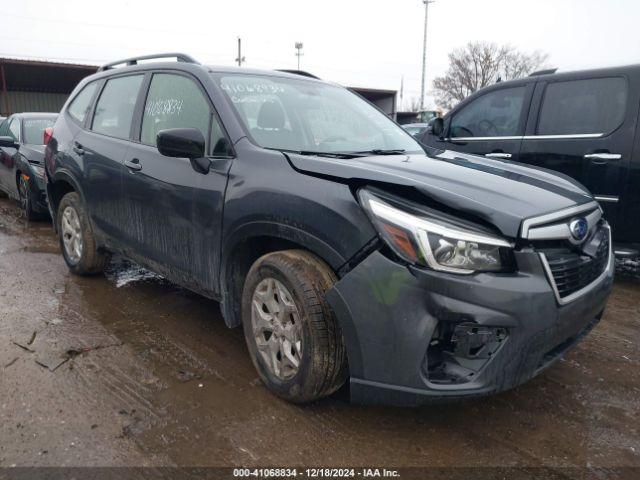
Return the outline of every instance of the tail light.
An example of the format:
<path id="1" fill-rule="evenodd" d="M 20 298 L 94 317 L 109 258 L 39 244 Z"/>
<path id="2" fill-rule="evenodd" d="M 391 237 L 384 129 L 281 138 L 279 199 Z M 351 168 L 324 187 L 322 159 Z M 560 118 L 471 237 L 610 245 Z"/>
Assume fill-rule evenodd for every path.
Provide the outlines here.
<path id="1" fill-rule="evenodd" d="M 44 131 L 44 137 L 43 139 L 44 145 L 48 145 L 48 144 L 51 139 L 53 135 L 53 128 L 51 127 L 47 127 Z"/>

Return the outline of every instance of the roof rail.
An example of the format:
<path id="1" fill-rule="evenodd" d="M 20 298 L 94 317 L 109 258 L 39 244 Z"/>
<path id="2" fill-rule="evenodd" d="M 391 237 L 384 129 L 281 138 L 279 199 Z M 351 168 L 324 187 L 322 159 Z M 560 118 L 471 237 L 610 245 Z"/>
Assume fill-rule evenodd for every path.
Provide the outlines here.
<path id="1" fill-rule="evenodd" d="M 320 80 L 320 78 L 308 72 L 300 70 L 290 69 L 278 69 L 277 71 L 285 73 L 289 73 L 291 74 L 303 76 Z"/>
<path id="2" fill-rule="evenodd" d="M 201 64 L 189 55 L 181 53 L 162 53 L 160 54 L 154 54 L 142 56 L 128 58 L 108 63 L 101 66 L 97 71 L 104 71 L 115 67 L 116 66 L 125 64 L 128 66 L 137 65 L 140 60 L 147 60 L 169 58 L 176 58 L 177 62 L 182 62 L 196 64 Z"/>
<path id="3" fill-rule="evenodd" d="M 530 74 L 529 77 L 538 76 L 549 74 L 553 74 L 559 69 L 555 68 L 550 68 L 552 69 L 548 69 L 536 71 Z"/>

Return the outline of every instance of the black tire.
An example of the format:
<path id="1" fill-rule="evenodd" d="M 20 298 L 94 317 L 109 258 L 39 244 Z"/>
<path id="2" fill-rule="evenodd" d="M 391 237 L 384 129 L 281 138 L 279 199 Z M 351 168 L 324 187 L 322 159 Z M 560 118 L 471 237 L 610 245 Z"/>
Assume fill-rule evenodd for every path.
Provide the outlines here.
<path id="1" fill-rule="evenodd" d="M 270 390 L 283 399 L 296 403 L 305 403 L 327 396 L 339 389 L 348 377 L 347 357 L 341 330 L 333 312 L 325 299 L 325 292 L 330 289 L 336 280 L 335 275 L 325 263 L 313 254 L 302 250 L 288 250 L 265 255 L 254 263 L 246 277 L 242 297 L 242 318 L 246 342 L 254 365 L 261 379 Z M 282 283 L 290 293 L 301 320 L 302 342 L 301 360 L 296 373 L 291 378 L 283 379 L 277 377 L 267 365 L 258 348 L 252 325 L 252 301 L 255 290 L 262 281 L 268 278 L 273 278 Z"/>
<path id="2" fill-rule="evenodd" d="M 71 272 L 77 275 L 95 275 L 103 272 L 109 260 L 109 255 L 104 252 L 98 250 L 96 241 L 87 215 L 83 204 L 79 195 L 75 192 L 70 192 L 63 197 L 59 204 L 56 222 L 60 241 L 60 246 L 65 260 Z M 82 252 L 78 260 L 73 259 L 67 251 L 65 245 L 63 238 L 64 235 L 62 225 L 63 219 L 63 215 L 67 208 L 74 209 L 79 220 L 83 245 Z"/>
<path id="3" fill-rule="evenodd" d="M 25 216 L 26 220 L 33 221 L 42 218 L 42 215 L 37 212 L 33 209 L 33 201 L 31 191 L 27 182 L 21 174 L 18 179 L 18 187 L 19 199 L 22 211 Z"/>

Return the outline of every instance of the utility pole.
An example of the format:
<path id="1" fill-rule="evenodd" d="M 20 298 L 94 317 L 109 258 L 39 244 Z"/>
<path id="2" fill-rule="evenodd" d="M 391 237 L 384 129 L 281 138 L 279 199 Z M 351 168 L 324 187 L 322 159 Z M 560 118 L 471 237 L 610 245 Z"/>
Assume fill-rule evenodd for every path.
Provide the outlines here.
<path id="1" fill-rule="evenodd" d="M 242 65 L 246 60 L 244 56 L 242 56 L 241 49 L 241 39 L 242 38 L 238 37 L 238 56 L 235 60 L 240 68 Z"/>
<path id="2" fill-rule="evenodd" d="M 303 46 L 303 43 L 301 42 L 296 42 L 295 45 L 295 47 L 297 51 L 295 55 L 297 56 L 297 69 L 300 70 L 300 57 L 303 56 L 302 50 Z"/>
<path id="3" fill-rule="evenodd" d="M 435 2 L 435 0 L 422 0 L 425 6 L 424 32 L 423 43 L 422 73 L 421 88 L 420 102 L 420 106 L 421 110 L 425 110 L 425 93 L 426 71 L 426 58 L 427 36 L 428 16 L 428 12 L 429 4 Z"/>

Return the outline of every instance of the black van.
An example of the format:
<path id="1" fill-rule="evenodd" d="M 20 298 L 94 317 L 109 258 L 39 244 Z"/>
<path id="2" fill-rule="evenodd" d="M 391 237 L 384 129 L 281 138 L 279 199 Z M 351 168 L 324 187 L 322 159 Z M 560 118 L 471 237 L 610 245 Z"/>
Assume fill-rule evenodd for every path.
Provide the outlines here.
<path id="1" fill-rule="evenodd" d="M 201 65 L 181 53 L 177 62 L 139 63 L 139 57 L 107 65 L 80 83 L 60 113 L 46 148 L 47 196 L 65 260 L 73 274 L 85 275 L 101 273 L 113 251 L 125 256 L 185 287 L 220 302 L 228 327 L 243 326 L 250 356 L 262 381 L 274 392 L 289 401 L 306 402 L 332 393 L 349 378 L 351 398 L 368 403 L 418 404 L 435 397 L 454 398 L 491 393 L 511 388 L 541 372 L 581 339 L 600 319 L 614 281 L 610 230 L 596 201 L 578 182 L 546 170 L 425 147 L 376 108 L 340 86 L 298 74 Z"/>
<path id="2" fill-rule="evenodd" d="M 640 100 L 640 65 L 563 73 L 557 73 L 553 70 L 540 72 L 525 78 L 496 84 L 481 90 L 464 100 L 440 120 L 434 123 L 432 130 L 424 133 L 420 140 L 428 146 L 480 155 L 512 162 L 521 162 L 555 170 L 576 179 L 589 189 L 601 205 L 612 228 L 616 256 L 637 257 L 640 250 L 640 222 L 632 220 L 640 218 L 640 135 L 636 135 Z"/>

